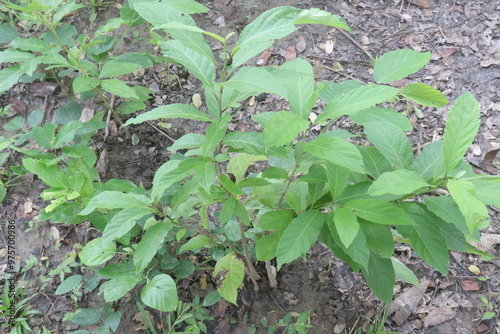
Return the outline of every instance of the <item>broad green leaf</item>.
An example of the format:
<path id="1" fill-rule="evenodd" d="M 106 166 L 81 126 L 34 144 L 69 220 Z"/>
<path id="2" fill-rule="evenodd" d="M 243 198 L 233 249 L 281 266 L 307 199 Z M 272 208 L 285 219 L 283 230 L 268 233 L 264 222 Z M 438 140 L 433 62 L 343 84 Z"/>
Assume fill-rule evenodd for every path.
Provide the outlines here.
<path id="1" fill-rule="evenodd" d="M 42 40 L 37 38 L 21 38 L 19 37 L 12 40 L 12 42 L 8 45 L 12 48 L 26 51 L 43 52 L 48 50 L 52 47 L 51 46 Z"/>
<path id="2" fill-rule="evenodd" d="M 286 98 L 290 103 L 291 111 L 299 115 L 303 119 L 307 120 L 314 105 L 311 105 L 311 97 L 315 94 L 314 87 L 314 77 L 312 65 L 307 61 L 301 58 L 296 58 L 295 60 L 289 61 L 282 65 L 281 70 L 286 70 L 299 72 L 300 76 L 295 80 L 287 80 L 284 84 L 287 94 Z M 316 102 L 317 96 L 314 102 Z"/>
<path id="3" fill-rule="evenodd" d="M 11 41 L 18 37 L 19 35 L 18 31 L 13 27 L 9 24 L 0 24 L 0 43 L 6 43 Z"/>
<path id="4" fill-rule="evenodd" d="M 202 303 L 203 307 L 208 307 L 213 305 L 217 303 L 221 298 L 221 297 L 218 291 L 217 290 L 213 290 L 213 291 L 207 294 Z"/>
<path id="5" fill-rule="evenodd" d="M 115 239 L 118 239 L 123 236 L 133 228 L 138 220 L 144 216 L 151 213 L 151 209 L 145 206 L 140 207 L 131 207 L 125 208 L 119 212 L 109 221 L 104 230 L 102 238 L 104 244 Z"/>
<path id="6" fill-rule="evenodd" d="M 485 205 L 480 200 L 475 197 L 476 191 L 473 183 L 465 180 L 448 180 L 447 187 L 452 197 L 457 204 L 465 219 L 470 232 L 474 232 L 476 229 L 479 222 L 488 218 L 488 212 Z"/>
<path id="7" fill-rule="evenodd" d="M 359 269 L 359 265 L 363 267 L 368 267 L 369 257 L 370 259 L 370 253 L 365 236 L 362 230 L 359 230 L 356 236 L 348 248 L 344 247 L 333 221 L 333 214 L 330 214 L 327 220 L 327 224 L 329 228 L 331 238 L 334 240 L 335 246 L 331 249 L 337 252 L 339 248 L 343 254 L 349 257 L 352 261 L 345 260 L 352 265 L 353 260 Z"/>
<path id="8" fill-rule="evenodd" d="M 413 153 L 411 145 L 406 135 L 395 124 L 379 121 L 373 121 L 365 124 L 365 132 L 368 138 L 375 146 L 386 158 L 391 163 L 395 165 L 399 169 L 413 169 Z"/>
<path id="9" fill-rule="evenodd" d="M 303 119 L 298 115 L 292 112 L 281 110 L 281 111 L 274 113 L 266 123 L 264 131 L 265 136 L 264 140 L 266 147 L 273 147 L 282 146 L 290 142 L 297 137 L 298 133 L 306 130 L 309 124 L 309 122 Z"/>
<path id="10" fill-rule="evenodd" d="M 465 234 L 469 234 L 469 230 L 466 224 L 466 221 L 457 204 L 451 197 L 440 196 L 438 197 L 425 197 L 424 202 L 429 210 L 443 220 L 448 223 L 453 224 L 461 231 Z"/>
<path id="11" fill-rule="evenodd" d="M 263 155 L 255 155 L 244 153 L 240 153 L 232 157 L 227 167 L 227 171 L 235 176 L 237 182 L 242 180 L 248 168 L 253 162 L 258 161 L 267 160 L 267 157 Z"/>
<path id="12" fill-rule="evenodd" d="M 113 278 L 109 281 L 105 282 L 102 287 L 104 298 L 106 302 L 110 303 L 118 300 L 124 296 L 137 285 L 137 283 L 143 278 L 136 275 L 123 275 L 125 276 L 120 276 Z"/>
<path id="13" fill-rule="evenodd" d="M 242 284 L 245 270 L 245 265 L 235 254 L 231 253 L 225 256 L 218 261 L 217 262 L 213 274 L 214 277 L 221 277 L 222 283 L 217 290 L 224 299 L 236 305 L 237 293 L 238 287 Z"/>
<path id="14" fill-rule="evenodd" d="M 133 88 L 127 85 L 124 81 L 117 79 L 107 79 L 101 81 L 101 87 L 106 91 L 126 99 L 132 98 L 135 99 L 140 99 Z"/>
<path id="15" fill-rule="evenodd" d="M 279 230 L 264 236 L 257 240 L 255 248 L 256 258 L 260 261 L 267 261 L 271 260 L 276 257 L 276 254 L 279 241 L 282 237 L 283 231 Z"/>
<path id="16" fill-rule="evenodd" d="M 326 107 L 323 113 L 319 115 L 315 121 L 315 123 L 319 123 L 329 119 L 335 119 L 344 115 L 351 115 L 360 111 L 374 106 L 394 97 L 398 93 L 398 89 L 393 87 L 373 84 L 362 86 L 351 90 L 330 102 Z"/>
<path id="17" fill-rule="evenodd" d="M 152 199 L 157 202 L 166 190 L 175 183 L 185 178 L 191 174 L 195 166 L 191 166 L 190 168 L 178 168 L 181 161 L 177 160 L 170 160 L 162 165 L 156 172 L 154 177 L 152 190 L 151 195 Z"/>
<path id="18" fill-rule="evenodd" d="M 224 42 L 224 38 L 214 33 L 208 32 L 196 26 L 195 26 L 173 21 L 166 24 L 164 24 L 160 26 L 159 27 L 167 31 L 171 31 L 171 29 L 187 30 L 191 32 L 195 32 L 205 34 L 212 37 L 221 43 Z"/>
<path id="19" fill-rule="evenodd" d="M 141 208 L 148 207 L 149 203 L 148 198 L 142 195 L 138 195 L 133 193 L 123 193 L 119 191 L 103 191 L 91 199 L 87 205 L 86 209 L 80 212 L 79 215 L 85 215 L 89 214 L 95 210 L 95 208 L 113 209 L 122 208 Z"/>
<path id="20" fill-rule="evenodd" d="M 328 182 L 327 180 L 327 176 L 325 168 L 321 165 L 317 164 L 312 164 L 309 168 L 308 173 L 299 177 L 299 180 L 302 181 L 309 183 L 319 183 L 323 184 Z M 282 171 L 286 172 L 283 175 L 285 180 L 289 178 L 288 174 L 285 169 Z"/>
<path id="21" fill-rule="evenodd" d="M 216 173 L 214 163 L 211 161 L 205 161 L 194 169 L 195 174 L 195 178 L 199 185 L 208 192 L 210 191 L 210 187 L 214 184 L 216 177 Z"/>
<path id="22" fill-rule="evenodd" d="M 15 63 L 28 61 L 34 58 L 34 55 L 28 52 L 12 49 L 7 49 L 7 50 L 0 52 L 0 63 Z"/>
<path id="23" fill-rule="evenodd" d="M 42 126 L 44 127 L 37 126 L 33 127 L 33 134 L 36 141 L 39 145 L 45 148 L 54 148 L 55 134 L 56 125 L 49 123 L 47 123 Z"/>
<path id="24" fill-rule="evenodd" d="M 31 59 L 21 63 L 20 65 L 21 69 L 25 71 L 27 76 L 33 76 L 34 79 L 37 75 L 42 75 L 39 77 L 44 77 L 44 74 L 36 73 L 38 74 L 34 75 L 33 74 L 36 70 L 38 66 L 42 61 L 41 57 L 38 57 Z"/>
<path id="25" fill-rule="evenodd" d="M 268 167 L 263 173 L 262 171 L 262 176 L 263 178 L 272 179 L 286 179 L 290 178 L 288 173 L 285 169 L 277 167 Z M 306 181 L 304 180 L 302 179 L 302 181 Z"/>
<path id="26" fill-rule="evenodd" d="M 25 169 L 37 175 L 41 179 L 48 185 L 57 188 L 67 188 L 67 177 L 60 168 L 56 165 L 48 165 L 38 160 L 30 158 L 23 159 L 23 165 Z"/>
<path id="27" fill-rule="evenodd" d="M 435 107 L 440 108 L 448 104 L 449 101 L 446 98 L 443 93 L 428 85 L 423 83 L 412 83 L 404 87 L 401 94 L 407 98 L 421 105 L 427 106 L 431 106 Z"/>
<path id="28" fill-rule="evenodd" d="M 426 146 L 423 150 L 414 161 L 414 170 L 419 174 L 426 180 L 429 180 L 433 178 L 434 172 L 443 162 L 443 156 L 442 152 L 443 142 L 444 141 L 440 140 L 439 141 L 433 142 Z"/>
<path id="29" fill-rule="evenodd" d="M 234 183 L 227 175 L 223 174 L 219 176 L 219 180 L 221 184 L 225 189 L 231 193 L 236 196 L 241 195 L 245 194 L 244 193 L 239 186 Z"/>
<path id="30" fill-rule="evenodd" d="M 72 121 L 63 125 L 56 135 L 54 146 L 56 148 L 61 148 L 62 145 L 67 143 L 73 140 L 75 135 L 76 131 L 84 125 L 79 121 Z"/>
<path id="31" fill-rule="evenodd" d="M 192 178 L 185 182 L 177 188 L 176 192 L 172 198 L 171 203 L 172 211 L 171 218 L 175 219 L 181 217 L 187 218 L 195 213 L 194 208 L 201 201 L 196 197 L 191 195 L 201 190 L 198 180 L 196 178 Z"/>
<path id="32" fill-rule="evenodd" d="M 372 184 L 369 189 L 369 195 L 376 196 L 385 194 L 406 195 L 425 187 L 429 187 L 429 184 L 417 173 L 413 171 L 403 169 L 384 173 L 377 179 Z"/>
<path id="33" fill-rule="evenodd" d="M 65 4 L 60 4 L 60 5 L 53 9 L 55 11 L 52 17 L 52 19 L 53 23 L 57 23 L 61 21 L 66 15 L 80 8 L 82 8 L 86 6 L 78 3 L 77 4 L 75 0 L 71 0 L 64 3 Z"/>
<path id="34" fill-rule="evenodd" d="M 346 141 L 336 137 L 330 136 L 321 136 L 313 140 L 304 144 L 304 150 L 320 158 L 325 159 L 332 163 L 357 172 L 364 173 L 363 160 L 361 155 L 356 146 Z"/>
<path id="35" fill-rule="evenodd" d="M 418 278 L 409 268 L 394 257 L 391 257 L 392 264 L 395 272 L 396 278 L 397 278 L 407 283 L 408 283 L 412 284 L 416 286 L 419 286 L 419 282 Z"/>
<path id="36" fill-rule="evenodd" d="M 89 77 L 83 76 L 79 76 L 74 79 L 72 84 L 74 93 L 77 93 L 89 91 L 97 87 L 101 84 L 101 80 L 99 80 Z"/>
<path id="37" fill-rule="evenodd" d="M 479 200 L 488 205 L 492 205 L 500 208 L 500 183 L 481 180 L 472 180 L 476 190 L 476 194 L 475 195 Z"/>
<path id="38" fill-rule="evenodd" d="M 202 147 L 204 139 L 204 136 L 199 134 L 193 133 L 188 133 L 175 141 L 175 143 L 168 147 L 169 152 L 170 151 L 175 151 L 183 149 L 190 149 Z"/>
<path id="39" fill-rule="evenodd" d="M 459 97 L 449 112 L 446 121 L 443 139 L 443 155 L 446 173 L 458 166 L 467 150 L 472 143 L 479 127 L 479 121 L 480 114 L 479 105 L 472 93 L 468 92 Z"/>
<path id="40" fill-rule="evenodd" d="M 333 217 L 334 224 L 341 241 L 346 248 L 348 248 L 358 233 L 359 229 L 359 225 L 357 217 L 351 209 L 343 207 L 338 207 L 334 212 L 334 219 Z"/>
<path id="41" fill-rule="evenodd" d="M 8 90 L 15 84 L 19 81 L 17 80 L 26 72 L 18 65 L 2 69 L 0 72 L 0 92 L 4 92 Z"/>
<path id="42" fill-rule="evenodd" d="M 116 253 L 116 247 L 114 242 L 103 243 L 101 238 L 96 238 L 87 243 L 83 248 L 78 255 L 80 259 L 85 265 L 90 266 L 95 266 L 100 265 L 104 263 L 113 257 Z"/>
<path id="43" fill-rule="evenodd" d="M 136 274 L 136 270 L 134 265 L 129 262 L 125 263 L 112 263 L 103 268 L 98 270 L 97 275 L 105 279 L 110 279 L 115 278 L 121 276 L 136 276 L 134 275 L 141 276 Z"/>
<path id="44" fill-rule="evenodd" d="M 82 282 L 83 278 L 81 275 L 73 275 L 68 277 L 62 282 L 61 282 L 55 292 L 55 295 L 61 295 L 66 293 L 72 290 L 76 287 Z"/>
<path id="45" fill-rule="evenodd" d="M 308 210 L 298 215 L 284 231 L 282 236 L 278 244 L 277 255 L 278 271 L 283 264 L 291 262 L 303 254 L 307 252 L 316 240 L 323 225 L 325 218 L 321 212 L 316 210 Z"/>
<path id="46" fill-rule="evenodd" d="M 285 197 L 290 207 L 297 212 L 305 211 L 307 205 L 306 198 L 307 197 L 303 195 L 308 193 L 308 184 L 305 182 L 292 182 L 289 187 L 286 193 Z M 274 202 L 269 206 L 274 208 Z M 279 195 L 275 197 L 279 197 Z"/>
<path id="47" fill-rule="evenodd" d="M 401 130 L 406 131 L 413 131 L 413 126 L 409 119 L 404 115 L 392 109 L 385 108 L 381 107 L 371 107 L 373 108 L 364 109 L 356 113 L 349 116 L 351 120 L 358 124 L 363 125 L 371 121 L 378 121 L 389 122 L 394 124 L 398 126 Z"/>
<path id="48" fill-rule="evenodd" d="M 182 253 L 187 251 L 194 250 L 205 247 L 208 244 L 213 240 L 208 237 L 202 235 L 198 235 L 190 239 L 185 244 L 180 247 L 179 252 Z"/>
<path id="49" fill-rule="evenodd" d="M 413 225 L 414 223 L 411 218 L 407 215 L 403 209 L 391 203 L 376 199 L 355 199 L 346 203 L 344 207 L 350 208 L 359 217 L 378 224 L 393 225 Z"/>
<path id="50" fill-rule="evenodd" d="M 150 120 L 154 120 L 163 118 L 167 119 L 180 118 L 190 119 L 202 121 L 206 121 L 210 122 L 211 120 L 208 115 L 200 111 L 195 107 L 191 105 L 177 103 L 158 107 L 147 112 L 143 113 L 136 117 L 128 120 L 125 125 L 135 124 L 139 124 L 146 121 Z"/>
<path id="51" fill-rule="evenodd" d="M 436 219 L 436 223 L 437 223 L 446 241 L 446 246 L 447 244 L 448 249 L 460 252 L 467 252 L 467 241 L 463 232 L 458 229 L 454 224 L 447 223 L 439 219 Z"/>
<path id="52" fill-rule="evenodd" d="M 392 262 L 390 259 L 384 258 L 374 253 L 371 253 L 367 268 L 362 268 L 363 273 L 367 282 L 374 293 L 378 297 L 385 303 L 390 304 L 392 301 L 393 292 L 395 281 L 395 274 Z"/>
<path id="53" fill-rule="evenodd" d="M 348 184 L 348 181 L 350 173 L 349 169 L 340 166 L 331 162 L 327 162 L 326 167 L 326 173 L 329 187 L 331 195 L 334 200 L 340 196 Z"/>
<path id="54" fill-rule="evenodd" d="M 94 308 L 78 308 L 75 312 L 71 317 L 71 321 L 80 326 L 90 326 L 100 321 L 101 317 L 101 312 L 98 310 Z"/>
<path id="55" fill-rule="evenodd" d="M 175 282 L 169 275 L 163 274 L 159 274 L 152 279 L 149 283 L 145 285 L 141 291 L 141 300 L 148 306 L 164 312 L 171 312 L 176 310 L 178 302 L 178 296 Z"/>
<path id="56" fill-rule="evenodd" d="M 360 220 L 359 224 L 366 238 L 367 244 L 371 251 L 383 257 L 387 258 L 391 257 L 394 251 L 394 243 L 392 234 L 390 226 L 372 223 L 365 220 Z"/>
<path id="57" fill-rule="evenodd" d="M 162 245 L 169 232 L 172 228 L 172 224 L 161 223 L 157 223 L 149 228 L 144 234 L 138 244 L 134 254 L 134 264 L 138 272 L 144 271 L 148 265 L 154 257 Z"/>
<path id="58" fill-rule="evenodd" d="M 190 48 L 176 40 L 168 40 L 170 41 L 161 42 L 160 45 L 165 56 L 172 59 L 183 66 L 194 76 L 209 88 L 213 87 L 215 79 L 215 67 L 212 61 L 212 59 Z"/>
<path id="59" fill-rule="evenodd" d="M 261 155 L 266 153 L 264 141 L 264 134 L 259 132 L 242 132 L 236 131 L 227 135 L 224 139 L 224 145 L 229 146 L 235 149 L 240 149 L 249 154 Z"/>
<path id="60" fill-rule="evenodd" d="M 229 198 L 224 202 L 223 202 L 221 210 L 219 219 L 221 224 L 225 224 L 227 223 L 234 217 L 235 213 L 236 200 L 234 196 L 229 196 Z"/>
<path id="61" fill-rule="evenodd" d="M 404 78 L 405 77 L 416 72 L 424 66 L 430 61 L 431 56 L 431 52 L 421 53 L 408 49 L 401 49 L 399 50 L 391 51 L 384 54 L 377 59 L 376 58 L 373 74 L 375 80 L 380 83 L 386 83 Z"/>
<path id="62" fill-rule="evenodd" d="M 257 226 L 258 227 L 266 231 L 280 230 L 284 230 L 291 222 L 294 215 L 293 211 L 287 210 L 278 210 L 276 211 L 269 211 L 263 214 L 259 219 Z"/>
<path id="63" fill-rule="evenodd" d="M 224 138 L 226 134 L 228 127 L 228 122 L 227 118 L 223 117 L 219 117 L 212 122 L 208 127 L 206 131 L 204 142 L 202 146 L 202 151 L 203 155 L 211 157 L 214 155 L 214 151 L 220 144 Z"/>
<path id="64" fill-rule="evenodd" d="M 99 74 L 99 78 L 114 77 L 120 76 L 122 75 L 131 73 L 140 69 L 145 68 L 141 64 L 122 61 L 115 59 L 111 58 L 106 61 L 103 65 L 101 70 Z"/>
<path id="65" fill-rule="evenodd" d="M 285 87 L 283 87 L 283 83 L 270 73 L 265 68 L 253 67 L 243 67 L 227 81 L 223 83 L 223 86 L 232 88 L 244 93 L 249 93 L 252 95 L 257 95 L 262 92 L 274 93 L 286 97 L 287 95 Z"/>
<path id="66" fill-rule="evenodd" d="M 323 87 L 319 95 L 320 99 L 326 103 L 329 103 L 336 99 L 341 97 L 350 91 L 360 87 L 362 87 L 362 85 L 359 81 L 355 80 L 346 80 L 342 82 L 322 81 Z"/>
<path id="67" fill-rule="evenodd" d="M 410 239 L 412 248 L 422 259 L 435 268 L 444 275 L 447 273 L 449 257 L 445 239 L 438 226 L 434 221 L 433 217 L 419 205 L 415 203 L 405 203 L 404 208 L 415 224 L 406 226 L 401 225 L 397 226 L 397 231 L 401 233 L 406 238 Z"/>
<path id="68" fill-rule="evenodd" d="M 378 149 L 372 146 L 357 146 L 357 147 L 361 154 L 363 158 L 363 162 L 365 171 L 374 178 L 377 179 L 382 173 L 388 172 L 392 170 L 391 164 L 389 162 L 378 150 Z"/>
<path id="69" fill-rule="evenodd" d="M 351 29 L 347 24 L 343 18 L 337 15 L 333 15 L 326 11 L 321 10 L 317 8 L 312 8 L 310 9 L 302 10 L 299 14 L 296 19 L 295 24 L 319 24 L 341 28 L 353 33 Z"/>

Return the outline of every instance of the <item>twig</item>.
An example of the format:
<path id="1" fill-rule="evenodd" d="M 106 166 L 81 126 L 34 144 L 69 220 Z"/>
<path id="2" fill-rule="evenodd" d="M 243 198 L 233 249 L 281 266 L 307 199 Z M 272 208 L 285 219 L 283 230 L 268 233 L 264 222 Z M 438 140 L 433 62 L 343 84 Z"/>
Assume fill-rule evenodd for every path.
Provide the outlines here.
<path id="1" fill-rule="evenodd" d="M 347 33 L 341 29 L 339 28 L 335 28 L 336 30 L 340 32 L 352 42 L 360 49 L 372 60 L 373 58 L 373 56 L 367 51 L 353 38 Z"/>
<path id="2" fill-rule="evenodd" d="M 258 291 L 260 290 L 259 286 L 257 282 L 261 277 L 260 276 L 253 265 L 251 258 L 248 251 L 248 247 L 245 235 L 244 234 L 244 230 L 243 225 L 239 217 L 237 217 L 238 224 L 239 226 L 240 234 L 242 241 L 244 251 L 245 259 L 247 263 L 248 273 L 254 284 L 254 291 Z"/>
<path id="3" fill-rule="evenodd" d="M 325 57 L 314 55 L 309 56 L 312 57 L 326 60 L 333 61 L 349 63 L 359 63 L 368 64 L 372 64 L 372 63 L 368 61 L 358 60 L 347 60 L 337 59 Z M 300 58 L 306 58 L 304 57 L 300 56 L 302 57 Z"/>
<path id="4" fill-rule="evenodd" d="M 265 263 L 267 273 L 269 281 L 270 281 L 270 285 L 272 288 L 276 288 L 278 287 L 278 283 L 276 280 L 276 268 L 274 268 L 271 264 L 269 260 L 268 259 Z"/>
<path id="5" fill-rule="evenodd" d="M 151 121 L 147 121 L 147 123 L 161 134 L 165 136 L 167 139 L 173 143 L 174 143 L 177 141 L 164 132 Z"/>

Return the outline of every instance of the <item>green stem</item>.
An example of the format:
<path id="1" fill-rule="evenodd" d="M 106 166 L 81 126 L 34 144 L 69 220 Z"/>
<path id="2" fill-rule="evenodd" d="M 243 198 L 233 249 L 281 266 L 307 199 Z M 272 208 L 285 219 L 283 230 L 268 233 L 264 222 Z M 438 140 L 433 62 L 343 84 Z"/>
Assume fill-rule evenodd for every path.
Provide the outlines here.
<path id="1" fill-rule="evenodd" d="M 286 182 L 285 188 L 283 190 L 280 196 L 280 198 L 278 202 L 278 209 L 280 209 L 282 204 L 282 202 L 291 183 L 292 182 L 299 165 L 299 162 L 304 153 L 305 152 L 301 152 L 297 157 L 295 163 L 294 168 Z"/>

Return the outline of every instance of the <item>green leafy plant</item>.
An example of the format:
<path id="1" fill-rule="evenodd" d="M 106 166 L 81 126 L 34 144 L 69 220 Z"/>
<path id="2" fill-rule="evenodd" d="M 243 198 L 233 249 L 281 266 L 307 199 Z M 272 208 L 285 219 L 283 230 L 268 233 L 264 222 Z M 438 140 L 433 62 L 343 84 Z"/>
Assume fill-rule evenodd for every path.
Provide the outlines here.
<path id="1" fill-rule="evenodd" d="M 456 100 L 448 115 L 443 139 L 429 144 L 416 157 L 405 131 L 413 130 L 409 119 L 387 106 L 403 101 L 434 107 L 442 107 L 449 103 L 441 92 L 423 83 L 411 83 L 400 89 L 386 84 L 415 73 L 430 61 L 430 54 L 406 50 L 391 51 L 375 59 L 373 71 L 374 83 L 366 85 L 353 80 L 341 82 L 315 82 L 312 66 L 304 59 L 295 59 L 277 67 L 258 67 L 244 66 L 247 61 L 298 28 L 299 24 L 323 24 L 351 31 L 342 18 L 318 9 L 302 10 L 291 7 L 276 7 L 264 13 L 243 29 L 233 47 L 229 47 L 233 33 L 224 37 L 198 28 L 189 14 L 205 12 L 207 8 L 193 1 L 130 2 L 120 24 L 130 16 L 136 21 L 147 20 L 155 30 L 152 42 L 158 44 L 166 61 L 181 65 L 200 81 L 204 90 L 204 106 L 199 109 L 188 104 L 170 104 L 153 109 L 128 120 L 124 126 L 160 119 L 181 118 L 204 122 L 205 134 L 189 133 L 178 139 L 169 149 L 174 155 L 156 171 L 152 188 L 147 190 L 128 181 L 112 179 L 102 184 L 94 168 L 97 156 L 87 145 L 90 136 L 102 127 L 102 114 L 85 123 L 75 120 L 61 124 L 48 124 L 33 126 L 33 137 L 46 151 L 21 149 L 9 142 L 10 147 L 29 156 L 23 160 L 23 168 L 36 174 L 50 187 L 41 196 L 51 202 L 41 213 L 40 218 L 76 224 L 87 219 L 101 232 L 102 236 L 87 243 L 78 256 L 86 266 L 104 266 L 96 274 L 107 282 L 99 286 L 107 303 L 118 300 L 135 287 L 141 286 L 140 299 L 145 305 L 166 312 L 179 311 L 176 281 L 190 275 L 196 267 L 188 254 L 202 252 L 215 262 L 213 273 L 218 295 L 236 305 L 238 292 L 247 271 L 257 290 L 260 276 L 254 267 L 254 260 L 265 262 L 271 279 L 274 260 L 278 269 L 306 254 L 318 238 L 356 271 L 362 271 L 373 292 L 384 302 L 390 303 L 396 277 L 418 285 L 418 278 L 393 256 L 395 242 L 408 243 L 423 260 L 445 275 L 448 267 L 448 250 L 479 252 L 467 242 L 478 239 L 480 229 L 488 226 L 486 204 L 500 206 L 499 176 L 476 175 L 462 158 L 477 133 L 480 115 L 478 103 L 472 94 L 466 92 Z M 130 87 L 114 77 L 151 65 L 144 56 L 108 57 L 109 39 L 103 34 L 87 42 L 87 35 L 70 42 L 72 35 L 45 42 L 40 61 L 51 68 L 66 68 L 77 73 L 72 85 L 75 93 L 94 91 L 104 98 L 103 90 L 138 103 L 148 98 L 138 87 Z M 242 101 L 263 92 L 278 94 L 290 103 L 290 109 L 252 115 L 253 119 L 264 131 L 229 131 L 229 124 Z M 363 134 L 372 146 L 355 145 L 355 134 L 331 127 L 337 119 L 346 116 L 363 127 Z M 5 90 L 33 68 L 22 63 L 0 71 Z M 56 36 L 59 16 L 47 18 L 30 7 L 11 8 L 35 16 Z M 2 61 L 12 62 L 14 53 L 30 60 L 39 57 L 11 42 L 9 49 L 0 53 Z M 326 104 L 325 111 L 311 118 L 312 110 L 319 98 Z M 204 36 L 220 44 L 222 52 L 215 55 Z M 105 60 L 101 67 L 81 58 L 84 54 L 96 63 Z M 104 265 L 119 254 L 120 262 Z M 248 167 L 259 161 L 251 173 Z M 28 45 L 41 44 L 30 39 Z"/>
<path id="2" fill-rule="evenodd" d="M 269 325 L 268 320 L 264 315 L 261 320 L 261 325 L 266 329 L 268 333 L 275 333 L 278 328 L 282 331 L 279 332 L 284 332 L 292 334 L 296 333 L 303 334 L 308 332 L 308 329 L 314 327 L 309 324 L 311 310 L 308 310 L 301 313 L 293 312 L 288 312 L 280 319 L 274 324 Z M 249 332 L 254 334 L 257 330 L 256 327 L 252 325 Z"/>
<path id="3" fill-rule="evenodd" d="M 489 301 L 487 297 L 486 297 L 482 295 L 480 297 L 481 303 L 482 301 L 481 309 L 483 313 L 481 317 L 481 318 L 474 319 L 475 321 L 482 320 L 487 320 L 495 318 L 496 315 L 494 305 Z"/>

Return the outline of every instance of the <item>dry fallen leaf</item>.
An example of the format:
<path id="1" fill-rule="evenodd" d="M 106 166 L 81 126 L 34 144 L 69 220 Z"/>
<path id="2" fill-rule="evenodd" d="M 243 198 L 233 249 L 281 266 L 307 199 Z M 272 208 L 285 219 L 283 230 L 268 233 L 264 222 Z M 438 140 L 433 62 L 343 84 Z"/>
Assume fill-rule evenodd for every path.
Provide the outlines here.
<path id="1" fill-rule="evenodd" d="M 493 161 L 500 150 L 500 149 L 495 149 L 486 153 L 484 157 L 483 162 L 484 166 L 488 171 L 489 172 L 494 175 L 497 175 L 499 170 L 494 166 Z"/>
<path id="2" fill-rule="evenodd" d="M 326 41 L 325 46 L 325 51 L 327 54 L 331 54 L 333 51 L 334 45 L 333 41 L 329 39 L 329 40 Z"/>
<path id="3" fill-rule="evenodd" d="M 43 97 L 53 95 L 56 90 L 59 86 L 57 83 L 53 82 L 40 82 L 34 84 L 30 86 L 29 91 L 30 95 L 35 96 L 39 96 Z"/>
<path id="4" fill-rule="evenodd" d="M 60 234 L 58 230 L 55 226 L 51 226 L 50 231 L 51 229 L 51 234 L 52 238 L 56 241 L 59 241 L 60 239 Z"/>
<path id="5" fill-rule="evenodd" d="M 83 123 L 89 122 L 93 117 L 94 115 L 95 110 L 90 108 L 85 107 L 85 108 L 82 109 L 82 112 L 79 121 Z"/>
<path id="6" fill-rule="evenodd" d="M 302 53 L 306 48 L 306 44 L 305 40 L 302 40 L 297 43 L 296 44 L 296 50 L 298 53 Z"/>
<path id="7" fill-rule="evenodd" d="M 435 309 L 428 314 L 425 318 L 424 323 L 424 327 L 429 327 L 437 325 L 449 320 L 453 319 L 455 316 L 455 312 L 453 309 L 445 307 L 442 307 Z"/>
<path id="8" fill-rule="evenodd" d="M 199 108 L 203 103 L 201 97 L 199 93 L 197 93 L 192 96 L 192 102 L 195 107 Z"/>
<path id="9" fill-rule="evenodd" d="M 403 324 L 408 318 L 412 314 L 416 311 L 417 307 L 423 296 L 429 284 L 429 280 L 421 282 L 420 286 L 416 286 L 411 288 L 396 298 L 391 305 L 390 309 L 389 314 L 395 314 L 390 318 L 398 325 Z"/>
<path id="10" fill-rule="evenodd" d="M 481 274 L 481 270 L 476 266 L 474 265 L 470 265 L 468 268 L 470 272 L 474 273 L 475 275 L 479 275 Z"/>
<path id="11" fill-rule="evenodd" d="M 267 50 L 263 51 L 259 57 L 256 62 L 256 65 L 260 66 L 264 66 L 266 65 L 268 61 L 270 56 L 271 56 L 271 52 L 268 48 Z"/>
<path id="12" fill-rule="evenodd" d="M 291 61 L 297 58 L 296 51 L 296 47 L 295 45 L 291 45 L 286 51 L 285 56 L 286 61 Z"/>
<path id="13" fill-rule="evenodd" d="M 466 280 L 461 282 L 463 288 L 467 291 L 479 291 L 481 290 L 481 286 L 479 282 L 471 280 Z"/>

